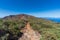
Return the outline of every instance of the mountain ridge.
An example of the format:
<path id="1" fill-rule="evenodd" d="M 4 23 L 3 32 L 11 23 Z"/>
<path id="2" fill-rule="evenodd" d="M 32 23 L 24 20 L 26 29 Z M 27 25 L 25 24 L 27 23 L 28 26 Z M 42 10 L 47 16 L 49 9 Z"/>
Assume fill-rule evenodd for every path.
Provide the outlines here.
<path id="1" fill-rule="evenodd" d="M 7 18 L 7 16 L 1 19 L 0 22 L 0 30 L 4 30 L 4 32 L 7 31 L 10 33 L 9 37 L 7 37 L 5 38 L 11 38 L 12 37 L 14 39 L 20 37 L 17 35 L 21 35 L 19 34 L 22 28 L 24 28 L 25 24 L 25 21 L 29 21 L 32 29 L 37 31 L 41 34 L 42 38 L 41 40 L 56 40 L 59 39 L 60 40 L 60 34 L 59 36 L 60 32 L 60 24 L 57 23 L 43 18 L 40 18 L 29 15 L 23 14 L 25 15 L 16 15 L 8 16 Z M 3 37 L 2 35 L 1 37 Z M 48 37 L 49 35 L 49 39 Z M 22 33 L 21 32 L 21 34 L 22 34 Z M 52 39 L 52 38 L 53 38 L 54 39 Z M 10 37 L 10 36 L 11 36 L 11 37 Z"/>

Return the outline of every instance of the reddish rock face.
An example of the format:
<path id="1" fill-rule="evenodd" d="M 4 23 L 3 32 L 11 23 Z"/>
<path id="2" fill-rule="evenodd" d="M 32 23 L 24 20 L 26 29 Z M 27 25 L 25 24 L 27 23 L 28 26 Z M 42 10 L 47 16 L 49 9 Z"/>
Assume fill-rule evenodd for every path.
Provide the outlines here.
<path id="1" fill-rule="evenodd" d="M 22 37 L 21 37 L 17 40 L 40 40 L 40 34 L 36 31 L 34 31 L 31 27 L 29 22 L 27 22 L 25 26 L 21 31 L 23 33 Z"/>

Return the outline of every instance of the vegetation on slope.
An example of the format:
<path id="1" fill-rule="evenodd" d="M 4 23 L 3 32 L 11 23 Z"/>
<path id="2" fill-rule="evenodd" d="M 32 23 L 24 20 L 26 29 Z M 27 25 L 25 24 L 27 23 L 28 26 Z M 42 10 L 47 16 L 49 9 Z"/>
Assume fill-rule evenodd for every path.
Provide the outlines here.
<path id="1" fill-rule="evenodd" d="M 20 32 L 21 28 L 23 28 L 25 26 L 24 21 L 24 20 L 28 20 L 30 22 L 33 29 L 38 31 L 41 35 L 41 40 L 60 40 L 60 22 L 59 24 L 45 19 L 39 18 L 33 16 L 22 14 L 18 15 L 12 15 L 5 17 L 1 19 L 0 20 L 0 34 L 1 34 L 1 30 L 2 31 L 7 33 L 5 34 L 0 35 L 0 39 L 6 40 L 5 39 L 7 40 L 10 36 L 11 33 L 12 38 L 15 38 L 15 36 L 17 40 L 17 36 L 19 39 L 19 36 L 18 36 Z M 8 37 L 7 38 L 7 36 L 8 36 Z"/>

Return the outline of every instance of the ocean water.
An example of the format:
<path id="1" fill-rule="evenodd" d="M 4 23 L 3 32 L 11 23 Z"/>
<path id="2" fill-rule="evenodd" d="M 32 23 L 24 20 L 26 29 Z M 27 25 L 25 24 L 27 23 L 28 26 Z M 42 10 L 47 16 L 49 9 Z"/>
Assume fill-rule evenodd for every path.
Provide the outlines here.
<path id="1" fill-rule="evenodd" d="M 49 20 L 60 23 L 60 18 L 46 18 Z"/>
<path id="2" fill-rule="evenodd" d="M 60 23 L 60 18 L 46 18 L 46 19 L 56 22 Z"/>

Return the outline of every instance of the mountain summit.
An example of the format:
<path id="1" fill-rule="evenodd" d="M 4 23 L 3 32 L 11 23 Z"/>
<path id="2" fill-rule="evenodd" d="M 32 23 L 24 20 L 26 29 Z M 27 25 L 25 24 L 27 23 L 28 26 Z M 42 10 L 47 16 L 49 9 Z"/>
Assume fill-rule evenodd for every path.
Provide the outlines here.
<path id="1" fill-rule="evenodd" d="M 4 17 L 3 19 L 23 19 L 27 18 L 31 18 L 35 17 L 30 15 L 24 14 L 21 14 L 17 15 L 12 15 Z"/>

